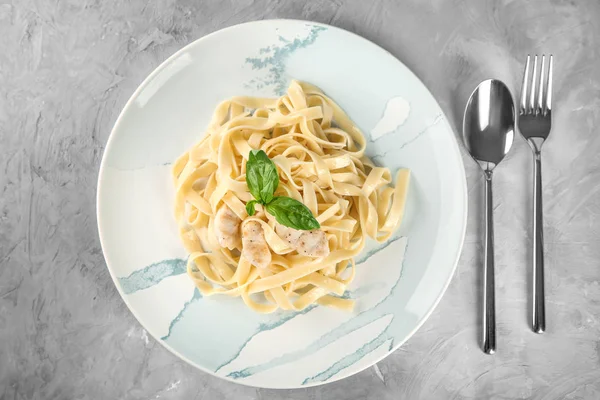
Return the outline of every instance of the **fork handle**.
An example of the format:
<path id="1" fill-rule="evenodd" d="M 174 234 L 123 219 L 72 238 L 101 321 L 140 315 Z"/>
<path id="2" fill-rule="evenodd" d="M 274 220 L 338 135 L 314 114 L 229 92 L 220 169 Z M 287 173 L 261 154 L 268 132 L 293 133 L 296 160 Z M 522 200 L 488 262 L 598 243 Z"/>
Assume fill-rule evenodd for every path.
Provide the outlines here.
<path id="1" fill-rule="evenodd" d="M 543 236 L 543 218 L 542 193 L 541 152 L 537 149 L 534 153 L 534 214 L 533 229 L 534 233 L 533 248 L 533 289 L 532 330 L 537 333 L 544 333 L 546 324 L 545 318 L 544 285 L 544 259 Z"/>
<path id="2" fill-rule="evenodd" d="M 494 240 L 493 217 L 492 180 L 492 171 L 485 171 L 485 236 L 484 259 L 483 288 L 483 326 L 482 349 L 486 354 L 494 354 L 496 350 L 496 329 L 495 306 L 495 290 L 494 267 Z"/>

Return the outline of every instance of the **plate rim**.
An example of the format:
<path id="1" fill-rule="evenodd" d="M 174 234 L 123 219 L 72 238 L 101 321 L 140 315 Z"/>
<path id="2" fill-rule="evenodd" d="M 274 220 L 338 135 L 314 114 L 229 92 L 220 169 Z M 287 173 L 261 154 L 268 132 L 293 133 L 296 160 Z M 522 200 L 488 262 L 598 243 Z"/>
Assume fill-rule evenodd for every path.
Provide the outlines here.
<path id="1" fill-rule="evenodd" d="M 429 318 L 439 304 L 455 274 L 462 252 L 466 235 L 468 212 L 468 191 L 465 166 L 462 158 L 456 133 L 448 121 L 446 114 L 435 97 L 419 77 L 397 57 L 378 44 L 355 33 L 339 27 L 313 21 L 299 19 L 275 18 L 276 19 L 255 20 L 227 26 L 209 33 L 196 39 L 182 47 L 162 62 L 140 83 L 124 105 L 111 130 L 104 149 L 99 169 L 96 191 L 96 214 L 100 244 L 107 269 L 121 298 L 136 320 L 148 334 L 170 352 L 188 364 L 214 377 L 243 386 L 271 389 L 297 389 L 313 387 L 329 384 L 355 375 L 375 365 L 392 354 L 414 335 Z M 107 255 L 102 226 L 101 209 L 101 200 L 102 184 L 105 179 L 106 155 L 114 144 L 115 132 L 119 128 L 126 113 L 139 95 L 160 72 L 182 53 L 210 38 L 226 31 L 231 31 L 247 25 L 265 25 L 274 23 L 300 23 L 340 31 L 375 47 L 401 64 L 423 87 L 438 107 L 443 117 L 441 122 L 452 135 L 452 148 L 458 159 L 460 174 L 459 179 L 462 183 L 464 214 L 462 220 L 462 230 L 451 272 L 438 295 L 431 306 L 417 322 L 411 331 L 382 356 L 351 373 L 341 373 L 329 380 L 309 383 L 299 386 L 258 386 L 249 382 L 239 381 L 227 376 L 222 376 L 189 359 L 150 331 L 130 303 L 119 284 L 118 278 L 111 268 Z"/>

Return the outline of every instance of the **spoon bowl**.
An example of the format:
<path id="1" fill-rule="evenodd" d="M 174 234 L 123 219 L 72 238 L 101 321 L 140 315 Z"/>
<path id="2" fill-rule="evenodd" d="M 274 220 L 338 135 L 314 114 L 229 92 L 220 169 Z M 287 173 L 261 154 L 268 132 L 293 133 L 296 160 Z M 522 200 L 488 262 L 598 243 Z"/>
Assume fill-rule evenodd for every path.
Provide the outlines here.
<path id="1" fill-rule="evenodd" d="M 491 171 L 508 153 L 512 145 L 514 138 L 515 115 L 513 99 L 509 90 L 505 84 L 498 80 L 490 79 L 480 83 L 470 96 L 464 113 L 463 137 L 466 147 L 471 155 L 480 165 L 483 169 Z"/>

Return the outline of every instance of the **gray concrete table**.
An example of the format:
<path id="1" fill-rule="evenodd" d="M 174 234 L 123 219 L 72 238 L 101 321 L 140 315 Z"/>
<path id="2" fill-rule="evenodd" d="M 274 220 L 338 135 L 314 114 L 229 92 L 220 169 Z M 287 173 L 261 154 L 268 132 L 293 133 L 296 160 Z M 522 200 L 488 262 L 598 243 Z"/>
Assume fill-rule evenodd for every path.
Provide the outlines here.
<path id="1" fill-rule="evenodd" d="M 427 0 L 397 1 L 144 0 L 2 0 L 0 10 L 0 399 L 335 399 L 600 399 L 600 131 L 600 4 L 597 0 L 505 1 Z M 466 240 L 459 267 L 444 298 L 428 321 L 404 346 L 373 368 L 339 382 L 311 389 L 282 391 L 254 389 L 226 382 L 199 371 L 181 361 L 149 337 L 126 308 L 108 275 L 98 241 L 95 213 L 96 179 L 103 149 L 115 119 L 134 89 L 151 71 L 176 50 L 210 32 L 245 21 L 277 17 L 307 19 L 332 24 L 360 34 L 392 52 L 421 78 L 438 100 L 457 132 L 466 97 L 478 81 L 492 76 L 503 80 L 517 93 L 526 53 L 555 54 L 555 107 L 553 131 L 544 153 L 545 238 L 548 333 L 536 336 L 528 327 L 532 165 L 530 150 L 520 137 L 495 177 L 498 354 L 486 357 L 479 349 L 479 308 L 482 251 L 480 222 L 482 178 L 477 166 L 466 156 L 470 210 Z"/>

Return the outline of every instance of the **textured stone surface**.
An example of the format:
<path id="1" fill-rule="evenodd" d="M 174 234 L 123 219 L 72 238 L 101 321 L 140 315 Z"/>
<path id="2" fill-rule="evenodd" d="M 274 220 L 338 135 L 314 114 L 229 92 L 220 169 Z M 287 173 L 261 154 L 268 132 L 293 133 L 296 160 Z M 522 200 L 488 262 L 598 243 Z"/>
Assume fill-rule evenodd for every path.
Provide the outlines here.
<path id="1" fill-rule="evenodd" d="M 600 122 L 600 6 L 597 0 L 513 1 L 466 0 L 358 1 L 178 0 L 87 1 L 3 0 L 0 9 L 0 399 L 386 399 L 599 399 L 600 395 L 600 140 L 596 127 Z M 498 354 L 486 357 L 478 348 L 479 327 L 478 308 L 482 248 L 480 223 L 482 178 L 477 166 L 466 156 L 470 209 L 466 242 L 458 270 L 444 298 L 428 321 L 403 347 L 371 369 L 342 381 L 316 388 L 287 391 L 258 390 L 223 381 L 189 367 L 149 337 L 126 308 L 111 281 L 100 250 L 95 217 L 96 178 L 103 148 L 117 115 L 138 84 L 169 55 L 195 39 L 220 28 L 245 21 L 277 17 L 307 19 L 332 24 L 360 34 L 392 52 L 422 79 L 439 101 L 457 132 L 466 98 L 478 81 L 492 76 L 504 80 L 516 94 L 526 53 L 555 54 L 555 112 L 553 133 L 543 152 L 544 175 L 548 334 L 537 336 L 528 329 L 532 166 L 530 150 L 520 137 L 495 177 L 497 284 Z"/>

